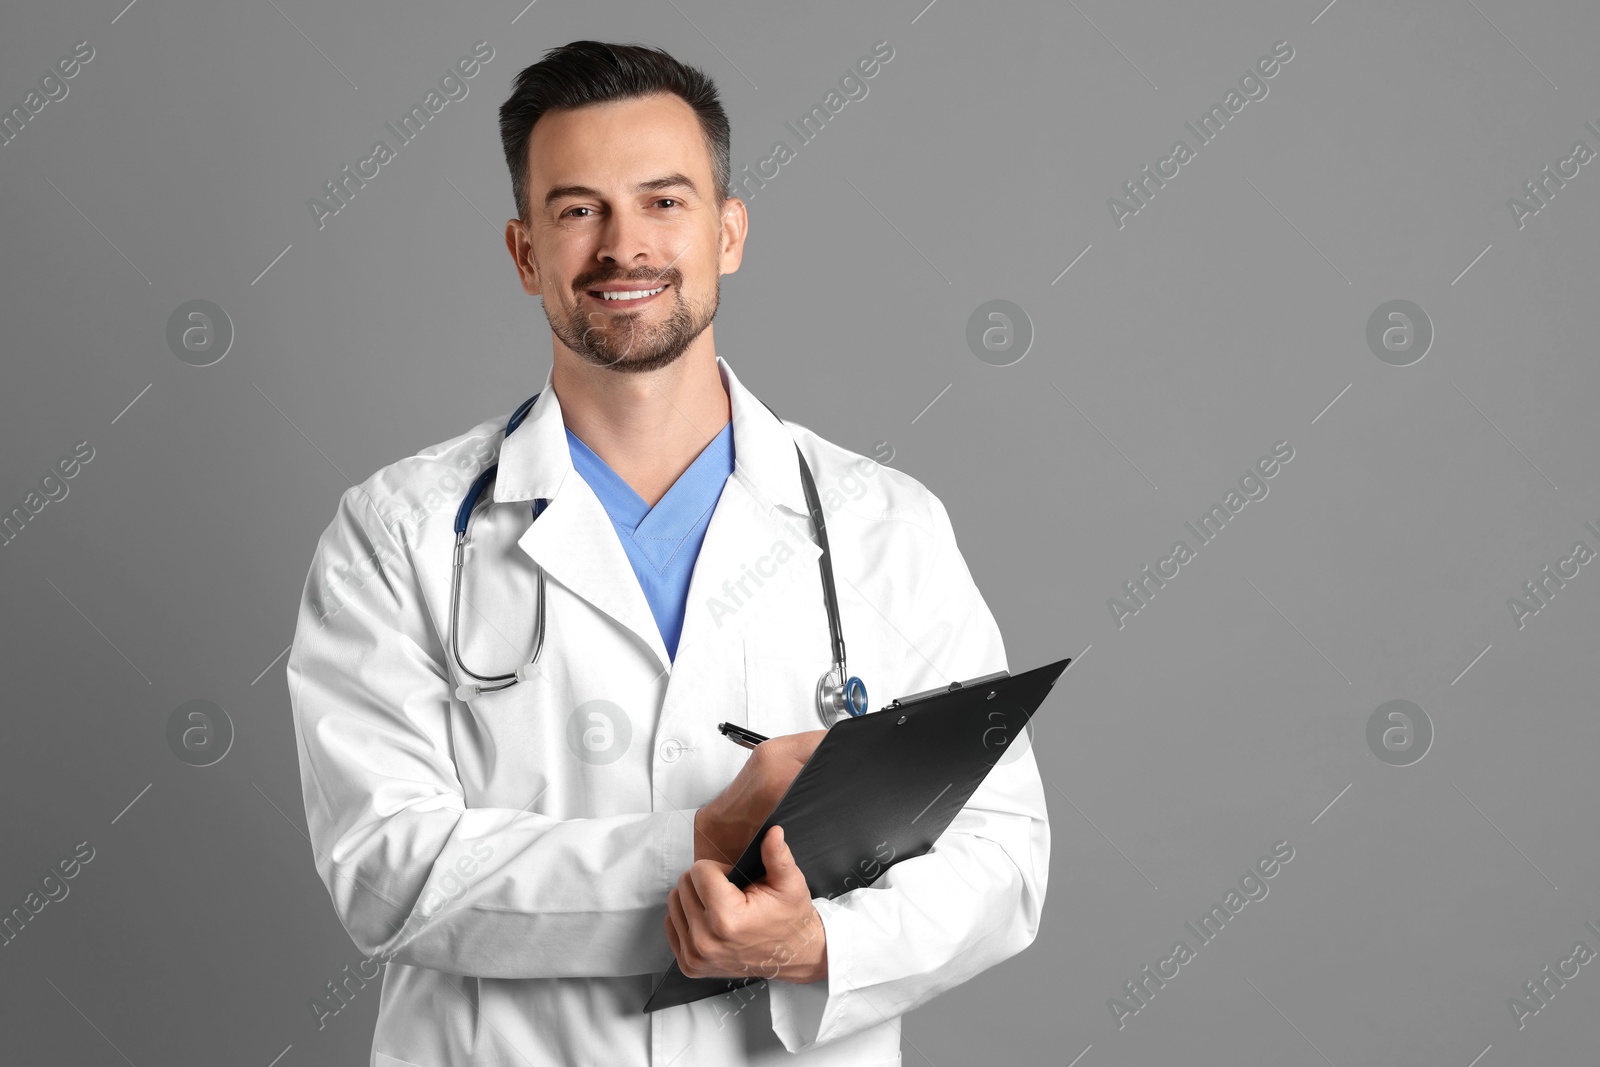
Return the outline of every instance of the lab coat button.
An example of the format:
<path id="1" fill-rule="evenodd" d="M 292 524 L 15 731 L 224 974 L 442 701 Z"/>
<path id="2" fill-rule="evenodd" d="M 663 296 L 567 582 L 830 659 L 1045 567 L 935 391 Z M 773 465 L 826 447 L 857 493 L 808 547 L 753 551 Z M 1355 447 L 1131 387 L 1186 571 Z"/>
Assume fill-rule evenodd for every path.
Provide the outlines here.
<path id="1" fill-rule="evenodd" d="M 668 738 L 660 744 L 659 753 L 662 760 L 668 762 L 674 762 L 683 754 L 684 747 L 681 741 L 675 738 Z"/>

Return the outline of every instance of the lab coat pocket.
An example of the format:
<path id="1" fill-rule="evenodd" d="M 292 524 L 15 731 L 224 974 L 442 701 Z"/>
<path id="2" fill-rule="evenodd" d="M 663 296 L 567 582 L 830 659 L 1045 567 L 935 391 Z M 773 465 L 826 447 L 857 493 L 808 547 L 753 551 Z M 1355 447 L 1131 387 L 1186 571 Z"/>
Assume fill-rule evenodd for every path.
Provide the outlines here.
<path id="1" fill-rule="evenodd" d="M 826 658 L 785 656 L 755 650 L 747 645 L 745 655 L 745 719 L 747 728 L 770 737 L 826 728 L 816 711 L 816 691 L 819 678 L 829 665 Z"/>

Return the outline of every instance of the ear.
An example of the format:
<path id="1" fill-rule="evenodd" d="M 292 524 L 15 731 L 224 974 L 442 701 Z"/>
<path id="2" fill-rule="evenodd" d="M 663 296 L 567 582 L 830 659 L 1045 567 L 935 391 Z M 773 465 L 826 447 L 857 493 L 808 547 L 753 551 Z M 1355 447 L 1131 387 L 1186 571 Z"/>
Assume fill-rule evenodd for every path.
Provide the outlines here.
<path id="1" fill-rule="evenodd" d="M 719 273 L 724 275 L 735 273 L 741 264 L 744 245 L 748 229 L 748 217 L 745 203 L 737 197 L 730 197 L 722 204 L 719 228 Z"/>
<path id="2" fill-rule="evenodd" d="M 505 243 L 517 269 L 522 288 L 529 296 L 540 296 L 542 292 L 538 271 L 533 254 L 532 245 L 526 226 L 517 217 L 507 221 L 505 232 Z"/>

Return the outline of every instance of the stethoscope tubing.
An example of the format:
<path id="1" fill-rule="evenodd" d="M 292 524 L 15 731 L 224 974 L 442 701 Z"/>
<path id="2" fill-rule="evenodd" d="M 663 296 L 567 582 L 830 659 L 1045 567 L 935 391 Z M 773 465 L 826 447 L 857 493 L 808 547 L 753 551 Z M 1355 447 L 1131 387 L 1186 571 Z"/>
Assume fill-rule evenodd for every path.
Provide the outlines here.
<path id="1" fill-rule="evenodd" d="M 809 465 L 796 443 L 795 447 L 803 489 L 821 552 L 818 559 L 830 635 L 832 659 L 830 668 L 819 680 L 817 691 L 817 711 L 825 724 L 831 725 L 833 715 L 845 710 L 854 717 L 867 713 L 867 693 L 863 681 L 848 674 L 845 646 L 824 514 Z M 458 696 L 496 692 L 508 688 L 524 678 L 537 662 L 545 640 L 545 568 L 536 565 L 538 583 L 535 644 L 530 663 L 514 673 L 484 674 L 472 670 L 466 663 L 459 647 L 461 587 L 471 520 L 498 472 L 498 461 L 484 470 L 472 483 L 459 506 L 453 524 L 455 539 L 452 563 L 451 594 L 448 628 L 449 652 L 461 672 L 476 681 L 458 688 Z M 509 418 L 502 442 L 523 422 L 540 394 L 536 393 L 521 404 Z M 549 502 L 541 497 L 532 504 L 533 521 L 537 519 Z"/>

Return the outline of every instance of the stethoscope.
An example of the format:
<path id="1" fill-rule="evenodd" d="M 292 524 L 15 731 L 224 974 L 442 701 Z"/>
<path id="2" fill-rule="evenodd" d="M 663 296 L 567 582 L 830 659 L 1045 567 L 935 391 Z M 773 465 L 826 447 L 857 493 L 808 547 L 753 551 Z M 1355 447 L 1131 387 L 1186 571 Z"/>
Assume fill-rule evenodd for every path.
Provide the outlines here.
<path id="1" fill-rule="evenodd" d="M 841 710 L 857 717 L 867 713 L 867 690 L 861 678 L 849 675 L 824 516 L 809 464 L 796 443 L 796 452 L 808 507 L 816 527 L 821 552 L 819 562 L 832 649 L 832 666 L 819 678 L 816 689 L 816 709 L 822 724 L 831 727 Z M 534 647 L 531 661 L 509 674 L 479 674 L 466 665 L 459 649 L 459 613 L 461 582 L 472 517 L 497 473 L 498 461 L 482 472 L 471 484 L 457 512 L 454 523 L 455 534 L 448 639 L 449 651 L 461 673 L 477 681 L 457 687 L 456 698 L 464 701 L 481 694 L 500 691 L 532 676 L 544 641 L 545 576 L 543 567 L 538 567 L 538 589 Z M 526 418 L 539 394 L 534 394 L 515 410 L 507 422 L 504 437 L 508 438 Z M 537 520 L 549 501 L 540 497 L 532 505 L 533 521 Z"/>

